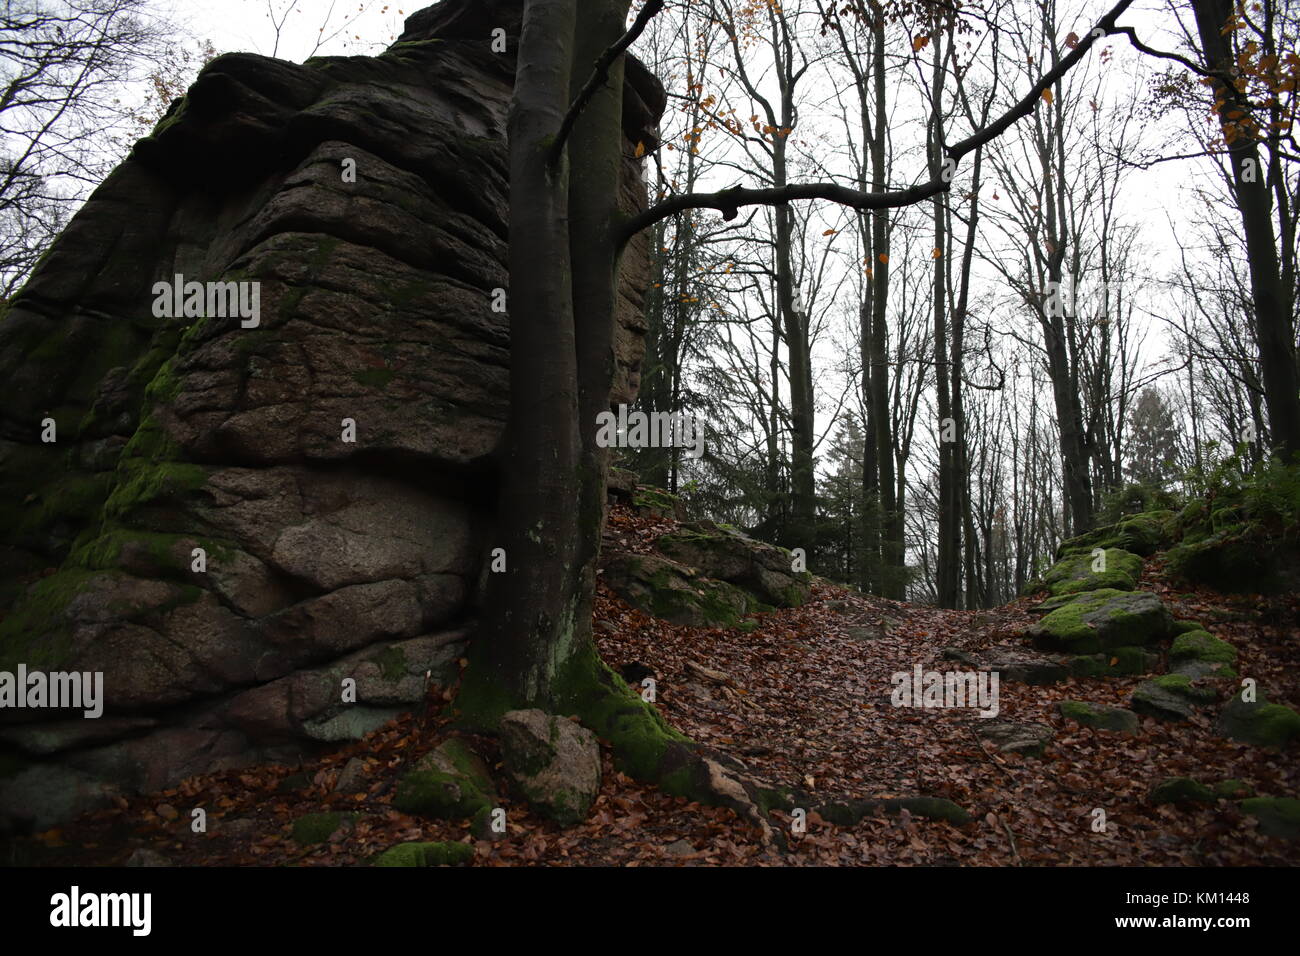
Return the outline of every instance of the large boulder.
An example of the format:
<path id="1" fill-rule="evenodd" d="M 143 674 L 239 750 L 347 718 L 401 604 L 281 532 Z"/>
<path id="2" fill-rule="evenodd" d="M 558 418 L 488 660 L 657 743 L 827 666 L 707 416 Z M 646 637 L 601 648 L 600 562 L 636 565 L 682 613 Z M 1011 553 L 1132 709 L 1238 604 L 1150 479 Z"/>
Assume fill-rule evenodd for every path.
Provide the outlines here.
<path id="1" fill-rule="evenodd" d="M 1135 590 L 1142 571 L 1142 559 L 1133 553 L 1116 548 L 1099 549 L 1068 554 L 1044 575 L 1043 581 L 1053 597 L 1106 588 L 1128 591 Z"/>
<path id="2" fill-rule="evenodd" d="M 749 592 L 729 583 L 697 576 L 692 568 L 659 555 L 624 552 L 609 552 L 602 557 L 601 578 L 613 591 L 630 604 L 671 623 L 690 626 L 736 627 L 745 626 L 745 615 L 770 608 Z"/>
<path id="3" fill-rule="evenodd" d="M 1050 612 L 1026 631 L 1039 647 L 1064 650 L 1077 654 L 1091 654 L 1119 647 L 1148 645 L 1168 637 L 1173 628 L 1173 617 L 1157 596 L 1149 592 L 1131 592 L 1105 588 L 1081 593 L 1072 600 Z"/>
<path id="4" fill-rule="evenodd" d="M 1113 524 L 1099 527 L 1081 535 L 1063 541 L 1058 548 L 1057 555 L 1058 559 L 1067 555 L 1089 552 L 1096 548 L 1108 549 L 1113 548 L 1121 549 L 1143 557 L 1149 557 L 1157 551 L 1168 546 L 1172 539 L 1174 516 L 1172 511 L 1158 510 L 1126 517 Z"/>
<path id="5" fill-rule="evenodd" d="M 301 65 L 248 54 L 220 56 L 91 197 L 0 316 L 0 374 L 9 387 L 0 415 L 0 666 L 104 672 L 105 714 L 97 730 L 69 731 L 67 714 L 0 713 L 23 769 L 0 782 L 0 819 L 49 819 L 56 805 L 39 797 L 51 774 L 75 777 L 64 815 L 133 790 L 173 786 L 186 776 L 259 760 L 296 760 L 324 741 L 354 739 L 422 699 L 426 670 L 435 683 L 450 683 L 461 648 L 442 638 L 476 615 L 508 404 L 510 315 L 492 309 L 493 291 L 508 287 L 508 174 L 506 131 L 522 6 L 514 0 L 448 0 L 411 15 L 399 40 L 379 57 L 317 57 Z M 634 400 L 644 348 L 643 295 L 649 284 L 648 239 L 639 236 L 621 257 L 611 403 Z M 653 144 L 664 90 L 639 62 L 627 59 L 621 207 L 632 214 L 648 201 L 636 143 Z M 180 274 L 189 281 L 256 283 L 260 313 L 254 327 L 233 316 L 159 316 L 153 287 Z M 498 54 L 484 38 L 504 28 L 509 52 Z M 358 685 L 357 704 L 346 703 L 339 683 L 351 677 Z M 41 442 L 46 417 L 57 426 L 57 443 Z"/>
<path id="6" fill-rule="evenodd" d="M 682 526 L 672 533 L 661 535 L 656 542 L 656 548 L 671 559 L 692 567 L 702 576 L 734 584 L 754 594 L 760 602 L 779 607 L 798 607 L 810 597 L 811 574 L 793 570 L 793 555 L 788 551 L 752 538 L 737 529 L 705 521 Z"/>

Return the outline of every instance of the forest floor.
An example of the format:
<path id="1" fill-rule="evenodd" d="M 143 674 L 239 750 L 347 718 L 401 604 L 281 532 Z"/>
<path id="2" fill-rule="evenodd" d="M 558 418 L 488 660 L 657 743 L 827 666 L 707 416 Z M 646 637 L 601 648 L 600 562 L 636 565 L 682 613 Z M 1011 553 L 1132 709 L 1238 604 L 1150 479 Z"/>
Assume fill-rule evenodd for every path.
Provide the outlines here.
<path id="1" fill-rule="evenodd" d="M 754 632 L 673 626 L 629 607 L 601 586 L 594 625 L 601 654 L 615 668 L 637 661 L 656 673 L 657 706 L 672 724 L 696 740 L 738 757 L 758 782 L 802 788 L 822 803 L 842 797 L 927 795 L 950 798 L 974 817 L 965 827 L 902 814 L 866 818 L 851 827 L 835 826 L 810 813 L 805 834 L 791 837 L 787 852 L 763 847 L 758 832 L 732 813 L 667 796 L 616 772 L 606 751 L 602 790 L 586 822 L 565 830 L 531 813 L 524 802 L 502 799 L 510 826 L 505 840 L 474 840 L 466 823 L 415 818 L 391 808 L 396 776 L 449 733 L 450 705 L 431 694 L 427 712 L 401 718 L 360 741 L 298 767 L 262 766 L 189 779 L 176 789 L 128 800 L 31 839 L 43 847 L 39 861 L 65 865 L 121 864 L 143 847 L 178 865 L 358 865 L 398 842 L 454 840 L 475 845 L 474 865 L 1275 865 L 1300 863 L 1300 845 L 1263 834 L 1227 800 L 1192 807 L 1149 804 L 1148 791 L 1165 777 L 1186 775 L 1211 784 L 1230 778 L 1246 782 L 1260 796 L 1300 795 L 1300 764 L 1294 756 L 1235 743 L 1215 734 L 1212 713 L 1176 725 L 1145 718 L 1131 737 L 1084 728 L 1061 716 L 1056 705 L 1065 698 L 1122 706 L 1142 677 L 1074 679 L 1043 687 L 1002 681 L 997 719 L 1049 725 L 1056 734 L 1041 758 L 1002 753 L 979 738 L 976 710 L 891 707 L 892 673 L 961 667 L 940 657 L 947 646 L 969 651 L 1021 642 L 1032 598 L 986 612 L 940 610 L 885 601 L 819 582 L 806 605 L 765 614 Z M 1231 597 L 1169 585 L 1158 557 L 1148 561 L 1141 588 L 1158 592 L 1177 618 L 1195 618 L 1239 650 L 1238 671 L 1256 677 L 1275 701 L 1300 708 L 1300 597 Z M 324 843 L 303 848 L 291 837 L 294 819 L 323 810 L 358 814 Z M 625 550 L 663 530 L 658 521 L 618 513 L 608 532 Z M 363 794 L 333 793 L 339 771 L 352 756 L 364 758 L 370 783 Z M 191 833 L 189 809 L 206 807 L 208 833 Z M 469 738 L 491 765 L 499 758 L 491 739 Z M 726 684 L 701 680 L 699 667 L 726 675 Z M 1094 831 L 1095 808 L 1105 811 L 1105 832 Z M 773 813 L 788 832 L 789 815 Z"/>

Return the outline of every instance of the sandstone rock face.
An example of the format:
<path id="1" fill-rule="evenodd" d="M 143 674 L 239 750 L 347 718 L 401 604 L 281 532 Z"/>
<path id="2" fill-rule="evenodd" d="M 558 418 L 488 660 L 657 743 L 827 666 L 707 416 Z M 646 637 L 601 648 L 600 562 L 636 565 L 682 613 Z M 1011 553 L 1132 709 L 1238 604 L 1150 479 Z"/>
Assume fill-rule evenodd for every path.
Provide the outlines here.
<path id="1" fill-rule="evenodd" d="M 0 319 L 0 375 L 8 384 L 0 413 L 0 666 L 105 672 L 105 711 L 98 722 L 47 711 L 0 711 L 0 820 L 47 824 L 121 790 L 170 786 L 187 775 L 256 760 L 293 758 L 315 742 L 356 738 L 424 698 L 425 681 L 450 684 L 475 611 L 508 401 L 509 315 L 492 310 L 493 290 L 507 288 L 508 187 L 505 133 L 514 55 L 492 53 L 487 37 L 500 25 L 516 38 L 520 5 L 506 0 L 447 0 L 411 16 L 399 41 L 379 57 L 317 58 L 300 65 L 240 53 L 220 57 L 92 196 Z M 153 286 L 180 274 L 186 281 L 259 283 L 259 322 L 246 328 L 240 317 L 158 317 Z M 646 242 L 632 242 L 622 261 L 613 404 L 634 400 L 643 350 L 641 297 L 650 277 Z M 652 142 L 664 92 L 642 66 L 628 63 L 623 204 L 630 211 L 645 207 L 645 189 L 635 143 Z M 49 780 L 74 779 L 65 807 L 41 798 Z M 47 420 L 58 430 L 55 443 L 40 440 Z"/>

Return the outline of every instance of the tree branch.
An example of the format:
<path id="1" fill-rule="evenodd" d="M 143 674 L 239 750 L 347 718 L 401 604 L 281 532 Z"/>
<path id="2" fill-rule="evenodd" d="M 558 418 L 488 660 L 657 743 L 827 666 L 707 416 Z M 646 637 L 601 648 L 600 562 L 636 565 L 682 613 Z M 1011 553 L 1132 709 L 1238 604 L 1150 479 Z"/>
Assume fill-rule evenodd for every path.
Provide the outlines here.
<path id="1" fill-rule="evenodd" d="M 663 8 L 665 0 L 647 0 L 633 24 L 623 36 L 600 56 L 595 65 L 593 72 L 567 112 L 548 155 L 548 162 L 552 165 L 558 162 L 570 133 L 581 113 L 595 93 L 608 81 L 611 66 L 643 32 L 650 22 Z"/>
<path id="2" fill-rule="evenodd" d="M 1025 96 L 993 122 L 947 149 L 944 165 L 947 169 L 940 177 L 900 190 L 875 193 L 857 190 L 831 183 L 793 184 L 778 188 L 758 189 L 735 188 L 713 193 L 686 195 L 672 197 L 629 219 L 619 234 L 619 248 L 640 231 L 669 216 L 693 208 L 719 209 L 727 220 L 734 218 L 740 205 L 780 205 L 792 200 L 825 199 L 858 209 L 878 209 L 912 205 L 950 189 L 956 162 L 966 154 L 998 137 L 1016 122 L 1032 113 L 1044 92 L 1057 82 L 1084 57 L 1098 39 L 1117 31 L 1115 21 L 1132 4 L 1132 0 L 1120 0 L 1052 71 L 1044 74 Z"/>

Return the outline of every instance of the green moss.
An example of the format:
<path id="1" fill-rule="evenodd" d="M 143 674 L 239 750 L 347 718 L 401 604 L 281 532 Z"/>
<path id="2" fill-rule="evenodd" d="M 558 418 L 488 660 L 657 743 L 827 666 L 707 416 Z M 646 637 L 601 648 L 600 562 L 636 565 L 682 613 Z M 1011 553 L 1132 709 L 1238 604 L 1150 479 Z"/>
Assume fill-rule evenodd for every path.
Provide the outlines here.
<path id="1" fill-rule="evenodd" d="M 1286 706 L 1270 702 L 1262 697 L 1253 702 L 1244 702 L 1239 694 L 1235 694 L 1219 717 L 1218 729 L 1231 739 L 1256 746 L 1281 748 L 1300 735 L 1300 714 Z"/>
<path id="2" fill-rule="evenodd" d="M 1232 645 L 1200 629 L 1179 635 L 1174 641 L 1170 651 L 1171 660 L 1195 659 L 1209 663 L 1233 664 L 1237 657 L 1237 651 Z"/>
<path id="3" fill-rule="evenodd" d="M 1149 796 L 1149 801 L 1154 804 L 1172 803 L 1176 804 L 1197 802 L 1202 803 L 1212 803 L 1216 798 L 1210 788 L 1190 778 L 1184 777 L 1172 777 L 1163 781 L 1153 788 Z"/>
<path id="4" fill-rule="evenodd" d="M 1172 620 L 1167 610 L 1154 596 L 1144 592 L 1128 592 L 1115 589 L 1100 589 L 1081 593 L 1075 599 L 1048 613 L 1031 630 L 1040 644 L 1080 653 L 1094 653 L 1115 647 L 1144 645 L 1164 637 L 1168 632 Z"/>
<path id="5" fill-rule="evenodd" d="M 619 769 L 636 779 L 644 781 L 659 781 L 661 788 L 673 795 L 688 795 L 691 789 L 689 779 L 679 773 L 670 780 L 661 778 L 661 763 L 674 744 L 690 744 L 689 739 L 667 724 L 653 706 L 644 701 L 627 686 L 625 682 L 602 661 L 590 645 L 570 659 L 556 683 L 555 696 L 559 713 L 573 713 L 578 715 L 582 723 L 612 745 Z"/>
<path id="6" fill-rule="evenodd" d="M 60 623 L 63 611 L 95 575 L 91 572 L 82 570 L 63 570 L 38 582 L 27 591 L 12 610 L 0 623 L 0 669 L 11 670 L 21 661 L 32 667 L 56 668 L 65 661 L 69 648 L 70 636 L 65 626 Z"/>
<path id="7" fill-rule="evenodd" d="M 462 865 L 470 862 L 473 857 L 473 847 L 467 844 L 446 842 L 413 842 L 397 845 L 385 851 L 374 858 L 373 865 L 383 867 L 426 867 L 448 865 Z"/>
<path id="8" fill-rule="evenodd" d="M 1100 730 L 1128 733 L 1135 733 L 1140 725 L 1136 714 L 1125 709 L 1087 703 L 1079 701 L 1063 700 L 1057 704 L 1062 716 L 1075 721 L 1081 725 Z"/>
<path id="9" fill-rule="evenodd" d="M 1118 548 L 1143 557 L 1149 556 L 1170 542 L 1172 533 L 1174 516 L 1172 511 L 1156 510 L 1122 519 L 1114 524 L 1097 528 L 1090 532 L 1064 541 L 1058 550 L 1058 557 L 1091 551 L 1095 548 Z"/>
<path id="10" fill-rule="evenodd" d="M 381 389 L 386 388 L 396 375 L 396 371 L 386 368 L 369 368 L 353 374 L 353 379 L 364 386 Z"/>
<path id="11" fill-rule="evenodd" d="M 1150 682 L 1160 689 L 1179 696 L 1194 703 L 1202 704 L 1215 702 L 1219 697 L 1218 692 L 1211 688 L 1196 686 L 1189 676 L 1177 674 L 1168 674 L 1153 678 Z"/>
<path id="12" fill-rule="evenodd" d="M 399 780 L 393 802 L 394 807 L 406 813 L 446 819 L 469 819 L 486 807 L 490 808 L 490 803 L 480 791 L 468 785 L 462 776 L 433 770 L 417 770 L 406 773 Z"/>
<path id="13" fill-rule="evenodd" d="M 408 673 L 408 665 L 406 657 L 402 649 L 394 644 L 368 659 L 378 666 L 385 680 L 395 681 L 400 679 Z"/>
<path id="14" fill-rule="evenodd" d="M 1241 780 L 1233 779 L 1227 779 L 1214 785 L 1213 789 L 1216 796 L 1222 799 L 1240 799 L 1252 796 L 1254 791 L 1252 787 Z"/>
<path id="15" fill-rule="evenodd" d="M 198 490 L 206 484 L 207 472 L 201 466 L 180 462 L 148 462 L 138 459 L 123 461 L 119 469 L 118 483 L 105 504 L 104 514 L 107 519 L 120 519 L 156 501 L 176 498 L 187 492 Z"/>
<path id="16" fill-rule="evenodd" d="M 681 504 L 681 498 L 661 489 L 641 488 L 633 495 L 633 504 L 636 508 L 643 509 L 668 517 L 675 516 Z"/>
<path id="17" fill-rule="evenodd" d="M 1131 592 L 1136 586 L 1142 572 L 1142 559 L 1133 553 L 1116 548 L 1107 548 L 1102 554 L 1104 571 L 1093 571 L 1095 559 L 1091 551 L 1067 555 L 1045 575 L 1044 582 L 1053 596 L 1057 596 L 1109 588 Z"/>
<path id="18" fill-rule="evenodd" d="M 292 830 L 292 838 L 301 845 L 313 845 L 326 841 L 350 819 L 344 815 L 336 812 L 306 814 L 295 821 Z"/>
<path id="19" fill-rule="evenodd" d="M 1260 831 L 1268 835 L 1291 839 L 1300 838 L 1300 799 L 1285 797 L 1258 797 L 1242 800 L 1241 811 L 1258 819 Z"/>

